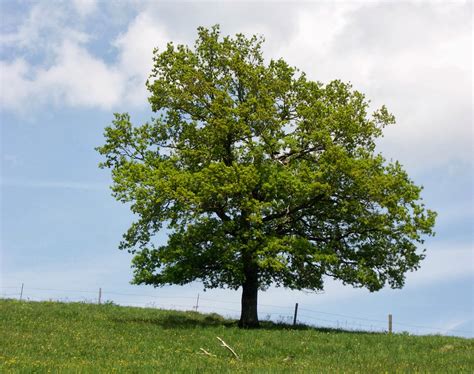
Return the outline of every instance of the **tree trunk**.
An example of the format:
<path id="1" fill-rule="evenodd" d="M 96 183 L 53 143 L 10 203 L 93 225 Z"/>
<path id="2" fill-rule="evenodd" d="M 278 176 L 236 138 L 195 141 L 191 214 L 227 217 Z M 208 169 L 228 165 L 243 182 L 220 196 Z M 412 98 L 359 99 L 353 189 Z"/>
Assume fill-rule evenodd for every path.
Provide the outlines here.
<path id="1" fill-rule="evenodd" d="M 242 287 L 241 311 L 241 315 L 239 323 L 239 327 L 244 328 L 254 328 L 259 327 L 257 308 L 258 286 L 258 273 L 256 269 L 249 269 L 246 273 L 246 278 Z"/>

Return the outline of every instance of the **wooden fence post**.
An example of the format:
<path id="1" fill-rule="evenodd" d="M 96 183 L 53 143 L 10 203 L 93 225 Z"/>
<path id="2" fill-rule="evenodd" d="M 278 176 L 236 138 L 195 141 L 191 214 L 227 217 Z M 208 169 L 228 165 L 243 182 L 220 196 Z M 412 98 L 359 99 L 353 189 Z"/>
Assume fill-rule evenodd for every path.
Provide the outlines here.
<path id="1" fill-rule="evenodd" d="M 24 284 L 25 283 L 22 283 L 20 295 L 20 301 L 22 301 L 23 294 Z"/>
<path id="2" fill-rule="evenodd" d="M 388 317 L 388 333 L 391 334 L 392 334 L 392 314 L 389 314 Z"/>
<path id="3" fill-rule="evenodd" d="M 197 301 L 195 307 L 195 311 L 197 312 L 199 304 L 199 292 L 197 295 Z"/>
<path id="4" fill-rule="evenodd" d="M 99 306 L 101 303 L 102 291 L 100 287 L 99 289 L 98 302 Z"/>
<path id="5" fill-rule="evenodd" d="M 293 322 L 293 326 L 296 326 L 297 320 L 298 304 L 298 303 L 295 304 L 294 317 Z"/>

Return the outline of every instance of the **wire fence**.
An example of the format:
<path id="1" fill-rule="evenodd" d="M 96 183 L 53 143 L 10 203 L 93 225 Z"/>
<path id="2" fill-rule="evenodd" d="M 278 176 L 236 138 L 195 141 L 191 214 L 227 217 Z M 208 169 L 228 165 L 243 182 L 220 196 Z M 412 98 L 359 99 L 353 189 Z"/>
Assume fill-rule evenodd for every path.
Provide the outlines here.
<path id="1" fill-rule="evenodd" d="M 100 288 L 93 290 L 78 290 L 51 288 L 25 287 L 23 283 L 21 286 L 0 287 L 0 298 L 16 299 L 26 301 L 48 301 L 98 303 L 111 303 L 119 305 L 187 311 L 192 310 L 207 313 L 217 313 L 229 318 L 238 318 L 240 313 L 240 302 L 204 297 L 198 293 L 195 297 L 189 296 L 183 296 L 155 295 L 104 290 Z M 387 320 L 329 312 L 310 308 L 300 304 L 299 308 L 294 305 L 281 305 L 258 303 L 259 319 L 290 324 L 294 322 L 320 328 L 340 329 L 352 331 L 387 332 L 392 329 L 392 323 Z M 469 337 L 474 337 L 474 331 L 443 328 L 400 322 L 393 320 L 393 331 L 400 332 L 406 332 L 414 334 L 439 334 L 462 335 Z"/>

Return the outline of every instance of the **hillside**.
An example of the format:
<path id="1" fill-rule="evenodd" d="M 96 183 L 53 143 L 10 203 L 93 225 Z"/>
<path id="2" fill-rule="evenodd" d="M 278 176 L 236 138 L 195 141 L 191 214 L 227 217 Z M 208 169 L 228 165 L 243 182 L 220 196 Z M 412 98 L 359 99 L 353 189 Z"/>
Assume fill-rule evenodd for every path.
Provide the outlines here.
<path id="1" fill-rule="evenodd" d="M 267 322 L 260 330 L 239 330 L 234 321 L 226 320 L 217 315 L 206 315 L 193 312 L 181 312 L 107 305 L 95 305 L 79 303 L 37 302 L 21 302 L 10 300 L 0 300 L 0 372 L 80 372 L 197 372 L 286 372 L 331 373 L 430 372 L 449 373 L 474 372 L 474 339 L 438 336 L 412 336 L 405 334 L 386 334 L 318 329 L 302 326 L 295 329 Z M 234 358 L 230 350 L 222 346 L 217 337 L 221 338 L 239 355 L 239 359 Z"/>

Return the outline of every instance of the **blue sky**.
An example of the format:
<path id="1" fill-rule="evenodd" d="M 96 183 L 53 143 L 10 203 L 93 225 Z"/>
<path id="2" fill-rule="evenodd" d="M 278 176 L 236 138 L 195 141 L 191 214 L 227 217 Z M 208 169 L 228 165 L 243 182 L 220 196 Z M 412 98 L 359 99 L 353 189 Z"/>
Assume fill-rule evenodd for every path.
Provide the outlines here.
<path id="1" fill-rule="evenodd" d="M 300 304 L 302 321 L 334 326 L 383 328 L 388 313 L 393 313 L 395 330 L 419 333 L 443 333 L 474 337 L 473 246 L 474 218 L 473 186 L 474 182 L 472 112 L 472 4 L 468 2 L 290 2 L 148 2 L 132 1 L 106 2 L 78 1 L 1 1 L 0 70 L 1 175 L 1 295 L 16 294 L 21 283 L 25 283 L 25 298 L 94 299 L 99 286 L 104 289 L 104 298 L 127 304 L 190 307 L 200 292 L 200 310 L 235 315 L 239 309 L 239 293 L 225 290 L 210 290 L 204 294 L 199 284 L 158 289 L 131 285 L 130 255 L 116 249 L 121 236 L 133 219 L 127 207 L 113 200 L 108 189 L 110 178 L 107 171 L 98 169 L 99 156 L 93 149 L 103 142 L 103 128 L 112 121 L 113 112 L 129 112 L 137 124 L 151 117 L 144 83 L 150 71 L 152 50 L 171 41 L 194 44 L 196 26 L 220 23 L 224 33 L 260 33 L 266 37 L 265 53 L 268 58 L 282 57 L 308 74 L 311 78 L 325 82 L 338 78 L 350 82 L 372 100 L 374 108 L 383 103 L 396 115 L 398 124 L 387 130 L 378 148 L 387 158 L 400 160 L 417 184 L 423 185 L 426 204 L 438 212 L 437 235 L 426 242 L 427 256 L 419 271 L 408 275 L 405 288 L 398 290 L 385 289 L 377 293 L 349 288 L 328 279 L 324 294 L 303 293 L 273 288 L 260 295 L 260 316 L 279 319 L 291 314 L 295 301 Z M 91 291 L 82 293 L 52 290 Z"/>

